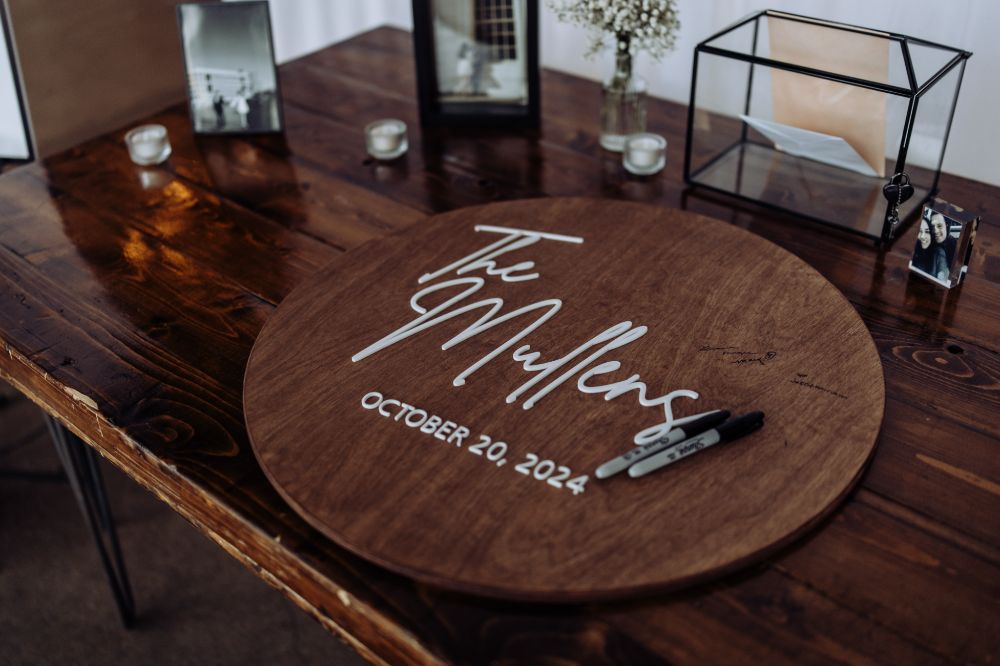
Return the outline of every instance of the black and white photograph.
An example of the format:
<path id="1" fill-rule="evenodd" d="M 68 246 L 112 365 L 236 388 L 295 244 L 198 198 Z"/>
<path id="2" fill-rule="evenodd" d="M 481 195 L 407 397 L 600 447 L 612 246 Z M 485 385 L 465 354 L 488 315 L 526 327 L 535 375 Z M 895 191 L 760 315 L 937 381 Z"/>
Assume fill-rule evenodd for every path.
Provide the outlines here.
<path id="1" fill-rule="evenodd" d="M 492 101 L 526 105 L 528 98 L 524 11 L 525 0 L 468 0 L 464 2 L 449 0 L 434 0 L 433 5 L 433 21 L 435 37 L 435 54 L 439 98 L 442 102 L 461 103 Z"/>
<path id="2" fill-rule="evenodd" d="M 281 104 L 274 58 L 268 5 L 266 1 L 237 2 L 178 5 L 178 18 L 185 59 L 191 117 L 195 132 L 207 134 L 280 132 L 282 128 Z"/>
<path id="3" fill-rule="evenodd" d="M 414 46 L 418 78 L 418 93 L 422 125 L 447 126 L 522 128 L 538 127 L 539 117 L 538 4 L 527 0 L 413 0 Z"/>
<path id="4" fill-rule="evenodd" d="M 5 161 L 17 162 L 30 160 L 33 156 L 31 135 L 13 42 L 8 20 L 4 5 L 0 2 L 0 168 Z"/>
<path id="5" fill-rule="evenodd" d="M 977 221 L 957 219 L 948 211 L 940 210 L 941 206 L 924 206 L 919 223 L 917 240 L 909 266 L 910 270 L 921 276 L 945 287 L 953 287 L 959 283 L 963 274 L 963 266 L 968 263 L 968 255 L 974 240 Z"/>

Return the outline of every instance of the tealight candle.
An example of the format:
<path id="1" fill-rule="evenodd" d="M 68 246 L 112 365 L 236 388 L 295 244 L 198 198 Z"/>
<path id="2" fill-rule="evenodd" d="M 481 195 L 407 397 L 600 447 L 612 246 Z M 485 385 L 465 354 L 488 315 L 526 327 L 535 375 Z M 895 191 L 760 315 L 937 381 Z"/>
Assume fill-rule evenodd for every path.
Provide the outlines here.
<path id="1" fill-rule="evenodd" d="M 150 124 L 137 127 L 129 131 L 125 136 L 125 141 L 131 158 L 134 163 L 144 166 L 160 164 L 171 155 L 171 147 L 165 126 L 157 124 Z"/>
<path id="2" fill-rule="evenodd" d="M 626 138 L 623 153 L 623 166 L 631 173 L 638 175 L 649 175 L 654 174 L 662 170 L 665 164 L 665 153 L 667 142 L 662 136 L 651 133 L 640 133 L 631 135 Z"/>
<path id="3" fill-rule="evenodd" d="M 365 127 L 365 135 L 367 152 L 373 157 L 380 160 L 389 160 L 394 159 L 405 153 L 408 148 L 406 125 L 403 121 L 395 119 L 383 119 L 371 123 Z"/>

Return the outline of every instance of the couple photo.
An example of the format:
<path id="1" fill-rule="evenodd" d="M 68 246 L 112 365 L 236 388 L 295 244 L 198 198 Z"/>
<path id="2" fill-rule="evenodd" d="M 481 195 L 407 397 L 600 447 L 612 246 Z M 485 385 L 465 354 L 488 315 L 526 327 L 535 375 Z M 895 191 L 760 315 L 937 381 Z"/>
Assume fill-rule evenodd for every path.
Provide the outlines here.
<path id="1" fill-rule="evenodd" d="M 952 220 L 941 213 L 928 207 L 924 209 L 920 222 L 915 249 L 910 264 L 911 269 L 947 286 L 951 287 L 951 274 L 957 246 L 962 229 L 962 224 Z"/>
<path id="2" fill-rule="evenodd" d="M 274 65 L 267 2 L 238 2 L 221 4 L 184 4 L 177 7 L 184 49 L 191 115 L 195 131 L 199 133 L 251 133 L 280 131 L 282 125 L 277 77 Z"/>

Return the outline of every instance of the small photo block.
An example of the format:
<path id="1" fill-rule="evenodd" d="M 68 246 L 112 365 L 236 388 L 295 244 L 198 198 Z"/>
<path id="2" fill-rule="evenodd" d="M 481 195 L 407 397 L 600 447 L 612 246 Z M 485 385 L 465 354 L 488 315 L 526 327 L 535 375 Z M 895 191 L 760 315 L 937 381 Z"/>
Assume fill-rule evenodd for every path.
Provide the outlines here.
<path id="1" fill-rule="evenodd" d="M 908 268 L 914 273 L 939 285 L 949 288 L 959 285 L 966 275 L 980 218 L 942 200 L 936 200 L 924 207 L 919 223 L 916 245 Z"/>

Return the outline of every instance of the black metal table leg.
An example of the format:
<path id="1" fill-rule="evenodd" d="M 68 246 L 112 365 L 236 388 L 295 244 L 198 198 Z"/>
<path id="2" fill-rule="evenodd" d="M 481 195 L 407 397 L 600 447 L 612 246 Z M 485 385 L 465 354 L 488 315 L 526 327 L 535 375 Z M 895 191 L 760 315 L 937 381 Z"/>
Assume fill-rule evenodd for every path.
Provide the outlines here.
<path id="1" fill-rule="evenodd" d="M 86 444 L 47 414 L 46 421 L 54 444 L 82 513 L 90 529 L 99 553 L 123 623 L 128 628 L 134 624 L 135 610 L 132 593 L 98 463 L 97 454 Z"/>

